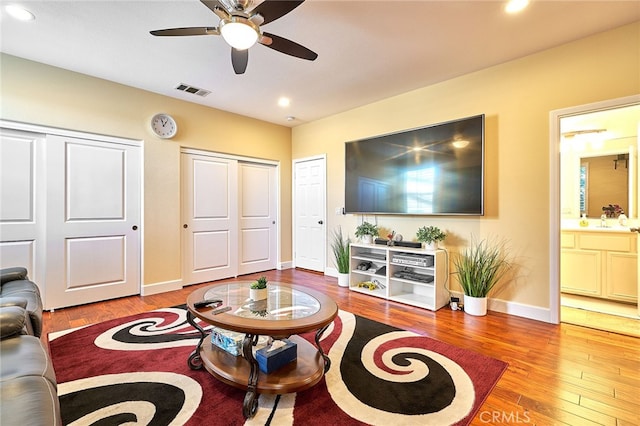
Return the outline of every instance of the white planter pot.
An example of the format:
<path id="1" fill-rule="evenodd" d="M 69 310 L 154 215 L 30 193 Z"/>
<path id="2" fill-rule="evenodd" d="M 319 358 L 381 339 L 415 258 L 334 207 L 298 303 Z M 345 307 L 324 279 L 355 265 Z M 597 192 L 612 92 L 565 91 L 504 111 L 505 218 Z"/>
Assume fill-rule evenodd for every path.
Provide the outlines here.
<path id="1" fill-rule="evenodd" d="M 487 311 L 487 297 L 473 297 L 464 295 L 464 312 L 476 316 L 482 316 L 486 315 Z"/>
<path id="2" fill-rule="evenodd" d="M 254 301 L 262 300 L 267 299 L 268 291 L 267 287 L 264 289 L 250 289 L 250 299 Z"/>
<path id="3" fill-rule="evenodd" d="M 373 237 L 370 235 L 364 235 L 360 237 L 361 242 L 364 244 L 371 244 L 373 241 Z"/>
<path id="4" fill-rule="evenodd" d="M 438 242 L 436 241 L 429 243 L 423 243 L 424 248 L 428 250 L 437 250 L 438 248 Z"/>
<path id="5" fill-rule="evenodd" d="M 341 287 L 348 287 L 349 285 L 350 274 L 348 273 L 338 273 L 338 285 Z"/>

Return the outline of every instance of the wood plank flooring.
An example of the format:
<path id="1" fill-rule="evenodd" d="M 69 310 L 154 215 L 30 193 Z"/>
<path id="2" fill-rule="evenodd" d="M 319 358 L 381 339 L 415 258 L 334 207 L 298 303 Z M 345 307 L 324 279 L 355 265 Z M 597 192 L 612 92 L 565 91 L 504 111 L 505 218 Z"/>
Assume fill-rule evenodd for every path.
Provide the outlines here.
<path id="1" fill-rule="evenodd" d="M 617 426 L 640 425 L 640 339 L 628 336 L 567 324 L 554 325 L 493 312 L 484 317 L 475 317 L 445 308 L 433 312 L 352 292 L 345 288 L 337 287 L 337 279 L 302 270 L 283 270 L 243 276 L 238 279 L 250 280 L 264 274 L 269 280 L 304 285 L 322 291 L 336 300 L 339 308 L 365 317 L 419 333 L 457 346 L 473 350 L 509 363 L 509 367 L 478 413 L 472 424 L 477 425 L 497 424 L 578 425 L 606 425 Z M 136 296 L 58 310 L 44 313 L 44 333 L 81 326 L 150 310 L 184 303 L 188 294 L 206 283 L 177 291 L 142 297 Z"/>

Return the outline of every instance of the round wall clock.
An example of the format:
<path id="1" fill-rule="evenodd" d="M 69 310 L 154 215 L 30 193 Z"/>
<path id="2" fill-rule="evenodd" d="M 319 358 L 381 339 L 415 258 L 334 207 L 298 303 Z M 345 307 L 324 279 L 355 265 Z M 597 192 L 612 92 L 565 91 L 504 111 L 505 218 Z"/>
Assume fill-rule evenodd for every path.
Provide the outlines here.
<path id="1" fill-rule="evenodd" d="M 177 124 L 173 117 L 167 114 L 160 113 L 153 116 L 151 120 L 151 129 L 158 137 L 167 139 L 175 136 L 177 132 Z"/>

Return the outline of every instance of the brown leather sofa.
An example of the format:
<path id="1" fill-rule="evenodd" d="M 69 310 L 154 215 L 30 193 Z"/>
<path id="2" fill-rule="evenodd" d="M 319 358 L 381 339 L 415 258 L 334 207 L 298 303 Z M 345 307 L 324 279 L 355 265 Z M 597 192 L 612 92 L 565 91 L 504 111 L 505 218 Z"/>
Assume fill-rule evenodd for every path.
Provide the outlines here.
<path id="1" fill-rule="evenodd" d="M 8 268 L 0 270 L 0 405 L 0 426 L 48 425 L 62 425 L 55 374 L 46 346 L 39 340 L 42 329 L 42 302 L 37 285 L 28 279 L 26 268 Z"/>

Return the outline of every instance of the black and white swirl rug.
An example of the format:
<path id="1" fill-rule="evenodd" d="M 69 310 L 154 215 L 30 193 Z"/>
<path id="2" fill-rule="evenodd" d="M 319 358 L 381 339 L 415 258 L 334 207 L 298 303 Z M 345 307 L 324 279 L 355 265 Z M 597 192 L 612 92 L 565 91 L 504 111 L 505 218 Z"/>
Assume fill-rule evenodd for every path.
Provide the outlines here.
<path id="1" fill-rule="evenodd" d="M 295 394 L 260 396 L 258 413 L 248 421 L 242 415 L 243 391 L 221 383 L 204 370 L 192 371 L 186 361 L 200 335 L 186 322 L 186 311 L 182 306 L 149 312 L 50 335 L 50 348 L 56 373 L 63 420 L 68 425 L 299 425 L 468 425 L 507 367 L 506 363 L 483 355 L 342 311 L 324 335 L 322 345 L 332 361 L 331 369 L 320 383 L 309 390 Z M 313 335 L 303 336 L 311 341 Z"/>

